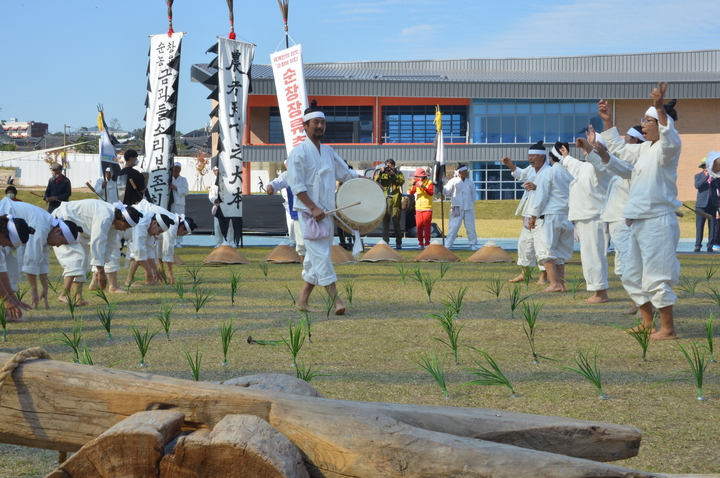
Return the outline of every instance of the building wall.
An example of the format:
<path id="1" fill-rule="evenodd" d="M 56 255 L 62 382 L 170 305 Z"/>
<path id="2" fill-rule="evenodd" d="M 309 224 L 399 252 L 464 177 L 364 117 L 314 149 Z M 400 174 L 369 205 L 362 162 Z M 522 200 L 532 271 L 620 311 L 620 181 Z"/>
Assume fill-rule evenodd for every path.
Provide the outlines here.
<path id="1" fill-rule="evenodd" d="M 270 123 L 269 114 L 269 107 L 250 107 L 250 144 L 265 144 L 269 143 L 269 127 Z"/>

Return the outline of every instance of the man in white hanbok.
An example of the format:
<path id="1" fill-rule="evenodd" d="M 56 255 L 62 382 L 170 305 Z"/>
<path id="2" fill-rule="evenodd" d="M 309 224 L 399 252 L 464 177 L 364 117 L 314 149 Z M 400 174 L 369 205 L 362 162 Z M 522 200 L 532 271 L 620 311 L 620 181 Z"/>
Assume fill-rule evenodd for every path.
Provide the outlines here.
<path id="1" fill-rule="evenodd" d="M 660 314 L 660 329 L 652 333 L 650 338 L 654 340 L 676 339 L 673 310 L 677 297 L 671 288 L 679 282 L 680 266 L 676 253 L 680 232 L 678 221 L 675 212 L 682 204 L 677 198 L 677 172 L 682 142 L 674 125 L 677 115 L 674 109 L 675 100 L 666 105 L 662 104 L 668 83 L 659 83 L 650 94 L 654 104 L 646 112 L 642 122 L 645 144 L 626 144 L 612 123 L 612 112 L 606 101 L 599 101 L 598 110 L 605 123 L 605 130 L 602 134 L 610 153 L 618 159 L 633 165 L 629 197 L 624 212 L 624 217 L 630 229 L 630 237 L 627 263 L 623 264 L 623 285 L 640 310 L 642 323 L 639 327 L 653 330 L 653 305 Z M 610 163 L 611 157 L 600 144 L 595 146 L 604 163 Z"/>
<path id="2" fill-rule="evenodd" d="M 164 266 L 167 283 L 171 284 L 175 284 L 173 269 L 175 258 L 174 250 L 177 236 L 182 237 L 191 233 L 197 227 L 192 218 L 186 217 L 185 215 L 171 214 L 171 218 L 174 223 L 166 230 L 161 234 L 156 237 L 155 250 L 155 255 L 158 262 L 158 267 Z"/>
<path id="3" fill-rule="evenodd" d="M 172 177 L 169 186 L 172 196 L 172 200 L 170 206 L 170 212 L 181 215 L 185 215 L 186 201 L 186 197 L 189 193 L 189 185 L 187 179 L 180 175 L 182 168 L 181 163 L 175 162 L 172 169 Z M 181 248 L 181 236 L 176 236 L 176 246 Z"/>
<path id="4" fill-rule="evenodd" d="M 288 229 L 288 234 L 290 246 L 295 248 L 297 253 L 301 256 L 305 256 L 305 250 L 304 241 L 300 232 L 300 228 L 298 224 L 298 212 L 294 210 L 294 204 L 296 199 L 288 183 L 288 171 L 284 171 L 275 179 L 266 186 L 265 190 L 268 195 L 273 195 L 275 192 L 280 191 L 284 199 L 283 205 L 286 211 L 286 221 Z M 287 160 L 284 161 L 285 166 L 287 169 Z"/>
<path id="5" fill-rule="evenodd" d="M 337 279 L 331 260 L 334 224 L 331 216 L 326 215 L 325 211 L 335 210 L 335 181 L 347 181 L 357 177 L 357 173 L 353 170 L 328 146 L 321 144 L 325 131 L 326 123 L 324 114 L 312 106 L 306 110 L 303 119 L 307 138 L 291 151 L 288 158 L 288 182 L 297 199 L 294 206 L 298 213 L 300 229 L 305 241 L 306 254 L 304 258 L 302 275 L 304 282 L 296 304 L 297 310 L 310 311 L 309 298 L 314 286 L 323 286 L 330 297 L 337 297 L 336 284 Z M 336 315 L 342 315 L 346 311 L 342 302 L 337 298 L 334 305 Z M 316 235 L 308 233 L 315 228 Z"/>
<path id="6" fill-rule="evenodd" d="M 108 167 L 104 170 L 104 175 L 96 181 L 94 189 L 99 198 L 111 204 L 119 200 L 118 195 L 117 182 L 112 179 L 112 169 Z"/>
<path id="7" fill-rule="evenodd" d="M 457 176 L 449 180 L 443 188 L 443 193 L 451 198 L 451 211 L 449 221 L 448 232 L 445 244 L 446 248 L 452 248 L 461 225 L 464 224 L 470 247 L 471 250 L 477 250 L 477 238 L 474 211 L 474 205 L 476 197 L 476 190 L 474 182 L 468 178 L 469 173 L 467 165 L 460 164 L 456 170 Z"/>

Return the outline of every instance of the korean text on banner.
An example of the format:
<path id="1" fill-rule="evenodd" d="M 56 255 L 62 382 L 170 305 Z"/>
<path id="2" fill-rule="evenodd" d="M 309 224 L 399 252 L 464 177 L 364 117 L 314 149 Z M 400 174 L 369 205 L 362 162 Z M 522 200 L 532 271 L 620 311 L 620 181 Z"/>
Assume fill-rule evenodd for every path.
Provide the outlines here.
<path id="1" fill-rule="evenodd" d="M 296 146 L 303 142 L 305 138 L 305 132 L 303 128 L 303 113 L 308 105 L 305 80 L 303 66 L 301 45 L 299 44 L 290 48 L 271 54 L 271 60 L 286 147 L 288 153 Z"/>

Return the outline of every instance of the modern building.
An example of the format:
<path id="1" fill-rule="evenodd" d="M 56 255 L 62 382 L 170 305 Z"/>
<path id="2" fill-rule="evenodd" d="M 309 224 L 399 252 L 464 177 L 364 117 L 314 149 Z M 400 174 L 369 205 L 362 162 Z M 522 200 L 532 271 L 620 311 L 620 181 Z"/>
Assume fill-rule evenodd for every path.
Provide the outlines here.
<path id="1" fill-rule="evenodd" d="M 315 99 L 326 115 L 328 125 L 325 142 L 332 145 L 339 155 L 361 170 L 390 158 L 405 166 L 429 166 L 433 162 L 435 129 L 433 123 L 436 105 L 442 110 L 447 162 L 451 169 L 457 161 L 469 164 L 479 199 L 511 199 L 520 197 L 522 189 L 500 162 L 505 155 L 523 164 L 529 146 L 539 140 L 551 144 L 558 140 L 571 142 L 586 131 L 590 123 L 599 132 L 603 126 L 597 114 L 596 102 L 601 98 L 610 101 L 616 124 L 622 133 L 639 122 L 650 103 L 649 94 L 659 81 L 669 81 L 668 100 L 676 97 L 679 120 L 676 126 L 683 138 L 683 149 L 678 175 L 679 196 L 682 201 L 695 199 L 693 178 L 701 159 L 710 151 L 720 149 L 720 50 L 567 57 L 328 63 L 304 64 L 309 100 Z M 252 67 L 253 91 L 249 98 L 244 153 L 247 169 L 280 170 L 286 154 L 271 66 L 258 64 Z M 202 82 L 216 72 L 206 64 L 192 66 L 192 80 Z"/>
<path id="2" fill-rule="evenodd" d="M 7 122 L 3 123 L 1 126 L 6 135 L 12 138 L 35 138 L 44 136 L 48 130 L 48 124 L 33 121 L 29 122 L 19 122 L 14 118 Z"/>

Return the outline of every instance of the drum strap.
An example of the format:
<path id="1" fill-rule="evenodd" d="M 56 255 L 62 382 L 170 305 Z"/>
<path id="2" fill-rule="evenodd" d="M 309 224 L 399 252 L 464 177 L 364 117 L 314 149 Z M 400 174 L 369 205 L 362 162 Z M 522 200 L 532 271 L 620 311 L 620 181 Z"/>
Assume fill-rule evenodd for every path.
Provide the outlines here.
<path id="1" fill-rule="evenodd" d="M 333 217 L 340 223 L 348 229 L 351 230 L 354 236 L 354 242 L 352 255 L 357 258 L 362 251 L 363 251 L 363 247 L 361 239 L 359 230 L 354 229 L 350 226 L 344 221 L 342 219 L 338 214 L 332 213 Z"/>

